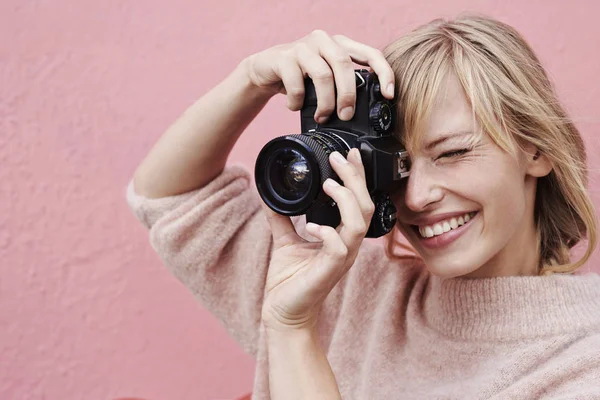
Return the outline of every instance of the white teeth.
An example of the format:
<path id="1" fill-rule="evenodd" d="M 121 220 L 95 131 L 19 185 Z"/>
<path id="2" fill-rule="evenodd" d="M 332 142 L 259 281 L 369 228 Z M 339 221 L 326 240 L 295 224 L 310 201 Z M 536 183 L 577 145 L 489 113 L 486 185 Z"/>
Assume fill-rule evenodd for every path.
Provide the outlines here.
<path id="1" fill-rule="evenodd" d="M 464 215 L 457 218 L 454 217 L 448 220 L 437 223 L 430 226 L 419 226 L 418 229 L 422 237 L 429 238 L 440 235 L 449 231 L 457 228 L 463 225 L 469 221 L 475 213 L 468 213 Z"/>
<path id="2" fill-rule="evenodd" d="M 443 225 L 443 232 L 445 233 L 451 230 L 451 228 L 448 222 L 444 222 Z"/>

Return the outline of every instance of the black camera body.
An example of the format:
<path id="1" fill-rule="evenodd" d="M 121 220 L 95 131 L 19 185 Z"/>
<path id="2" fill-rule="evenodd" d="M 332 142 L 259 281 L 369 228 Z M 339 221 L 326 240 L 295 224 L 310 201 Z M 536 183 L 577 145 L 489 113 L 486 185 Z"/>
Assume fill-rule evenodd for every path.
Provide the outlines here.
<path id="1" fill-rule="evenodd" d="M 306 221 L 336 227 L 342 222 L 337 204 L 321 189 L 324 181 L 329 178 L 343 184 L 329 163 L 329 153 L 338 150 L 345 158 L 351 148 L 359 148 L 365 171 L 367 188 L 376 207 L 366 237 L 375 238 L 386 234 L 392 229 L 396 221 L 396 209 L 388 194 L 400 180 L 409 176 L 410 160 L 403 146 L 392 134 L 394 112 L 391 102 L 383 97 L 377 75 L 367 70 L 355 70 L 357 96 L 354 117 L 348 121 L 341 121 L 334 111 L 325 124 L 319 125 L 313 120 L 317 105 L 317 98 L 313 82 L 310 78 L 306 78 L 304 103 L 301 112 L 301 133 L 282 136 L 269 141 L 259 153 L 255 167 L 255 179 L 258 191 L 264 202 L 274 211 L 283 215 L 293 216 L 306 214 Z"/>

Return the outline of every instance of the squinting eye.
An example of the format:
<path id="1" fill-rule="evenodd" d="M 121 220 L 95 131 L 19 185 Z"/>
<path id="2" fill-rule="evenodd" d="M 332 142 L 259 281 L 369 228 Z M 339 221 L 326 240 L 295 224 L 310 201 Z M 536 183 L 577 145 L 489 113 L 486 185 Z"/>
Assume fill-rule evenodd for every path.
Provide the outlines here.
<path id="1" fill-rule="evenodd" d="M 441 158 L 447 157 L 448 158 L 459 156 L 464 154 L 471 150 L 468 149 L 459 149 L 461 150 L 456 150 L 444 153 L 439 156 L 438 159 Z"/>

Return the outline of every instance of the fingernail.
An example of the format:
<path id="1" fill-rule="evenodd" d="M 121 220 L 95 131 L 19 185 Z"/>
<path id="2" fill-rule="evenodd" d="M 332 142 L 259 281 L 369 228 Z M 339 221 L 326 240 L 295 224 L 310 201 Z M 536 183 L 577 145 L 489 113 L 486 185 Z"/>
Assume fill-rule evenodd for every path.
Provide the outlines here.
<path id="1" fill-rule="evenodd" d="M 333 160 L 338 163 L 341 164 L 345 164 L 349 162 L 338 152 L 333 152 L 332 155 Z"/>
<path id="2" fill-rule="evenodd" d="M 354 110 L 354 107 L 349 106 L 344 108 L 340 111 L 340 118 L 343 120 L 349 120 L 352 118 Z"/>
<path id="3" fill-rule="evenodd" d="M 392 83 L 388 84 L 387 89 L 388 93 L 393 96 L 394 94 L 394 85 L 395 84 Z"/>
<path id="4" fill-rule="evenodd" d="M 361 156 L 360 152 L 358 148 L 354 148 L 355 156 L 358 161 L 362 162 Z"/>
<path id="5" fill-rule="evenodd" d="M 317 118 L 317 123 L 320 124 L 324 124 L 326 121 L 327 123 L 328 117 L 326 116 L 322 116 Z"/>
<path id="6" fill-rule="evenodd" d="M 330 178 L 329 178 L 323 183 L 326 185 L 333 188 L 334 187 L 338 187 L 340 186 L 337 182 Z"/>

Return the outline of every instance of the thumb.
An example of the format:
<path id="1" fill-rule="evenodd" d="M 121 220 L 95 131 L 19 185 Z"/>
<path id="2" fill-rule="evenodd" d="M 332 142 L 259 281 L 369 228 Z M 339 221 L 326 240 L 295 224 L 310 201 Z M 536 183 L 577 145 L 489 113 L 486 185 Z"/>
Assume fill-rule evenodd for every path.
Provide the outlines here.
<path id="1" fill-rule="evenodd" d="M 297 242 L 299 237 L 292 222 L 290 217 L 278 214 L 271 209 L 262 201 L 260 201 L 268 221 L 272 233 L 275 249 L 278 249 L 284 246 Z"/>

